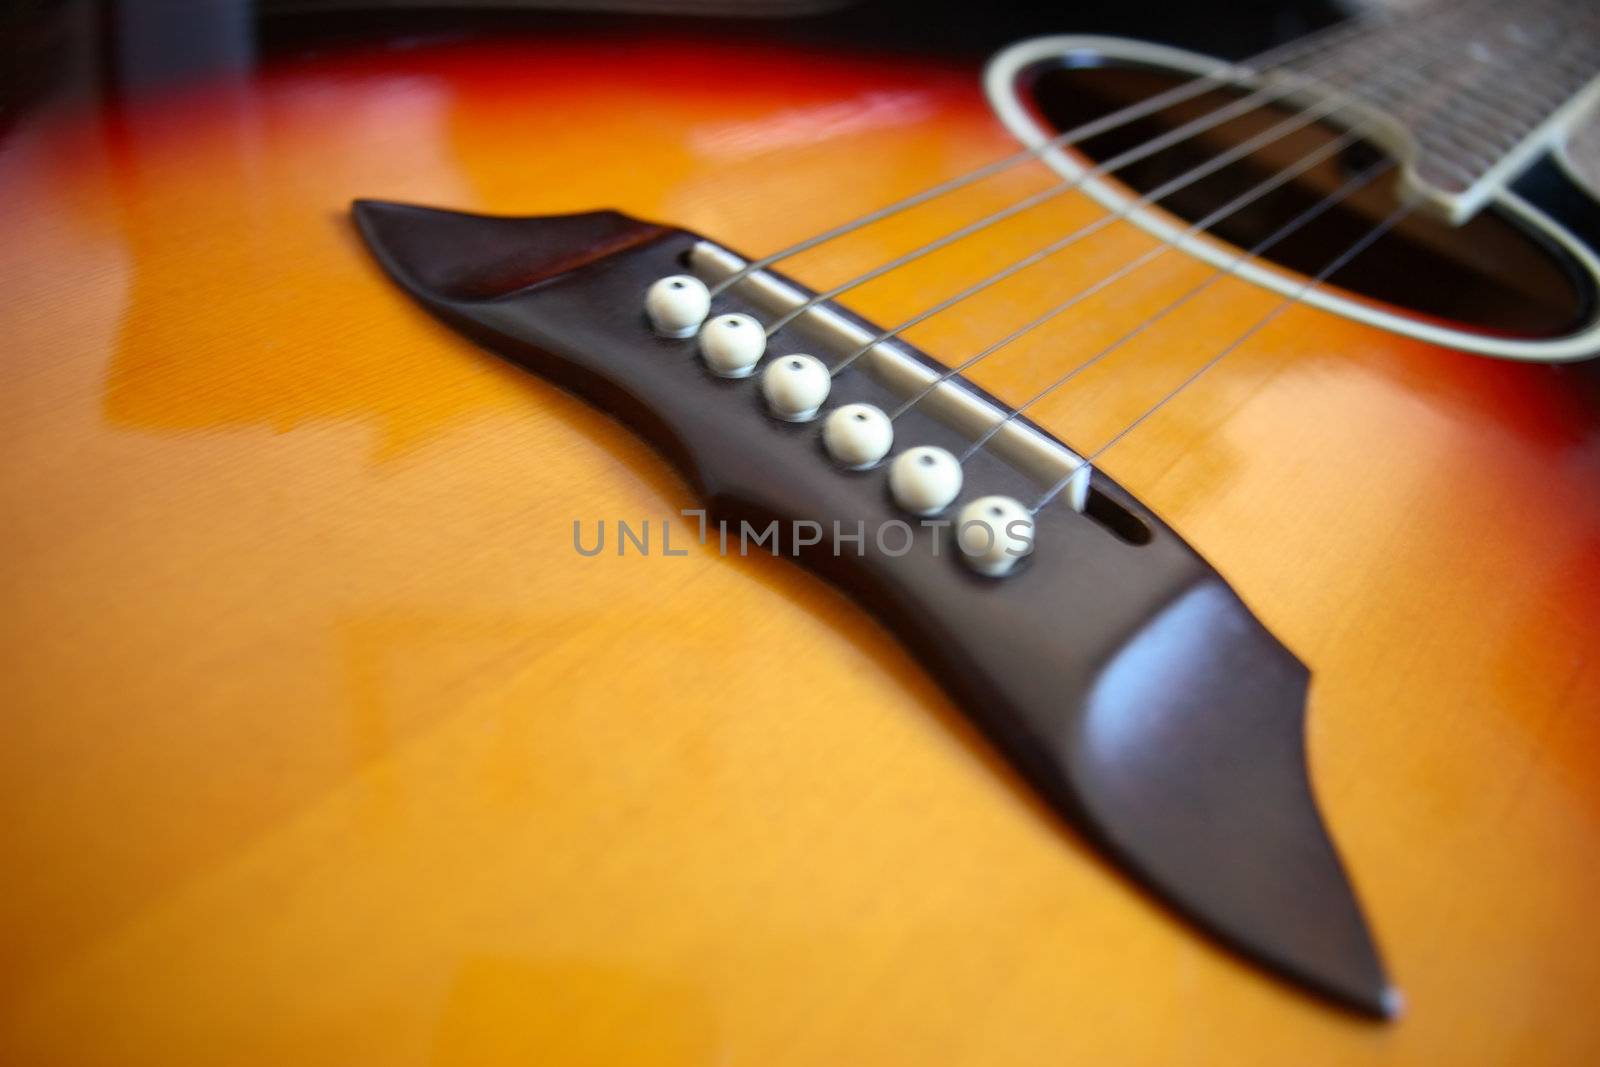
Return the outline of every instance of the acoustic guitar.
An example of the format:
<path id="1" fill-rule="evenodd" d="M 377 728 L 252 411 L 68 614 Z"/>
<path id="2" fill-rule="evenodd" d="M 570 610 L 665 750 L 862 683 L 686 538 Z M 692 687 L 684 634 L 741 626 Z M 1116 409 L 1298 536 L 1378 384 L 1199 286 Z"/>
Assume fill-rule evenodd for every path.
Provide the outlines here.
<path id="1" fill-rule="evenodd" d="M 1469 1 L 1353 11 L 1298 1 L 1204 9 L 752 5 L 602 12 L 46 5 L 17 13 L 0 155 L 2 586 L 0 1059 L 13 1064 L 1588 1064 L 1600 1057 L 1600 375 L 1600 73 L 1600 12 L 1583 0 Z"/>

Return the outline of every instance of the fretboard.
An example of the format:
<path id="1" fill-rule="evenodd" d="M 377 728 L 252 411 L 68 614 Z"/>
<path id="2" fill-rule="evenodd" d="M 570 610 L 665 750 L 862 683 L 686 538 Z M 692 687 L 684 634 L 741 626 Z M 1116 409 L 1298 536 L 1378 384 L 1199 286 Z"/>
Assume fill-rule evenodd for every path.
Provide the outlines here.
<path id="1" fill-rule="evenodd" d="M 1289 69 L 1370 104 L 1406 130 L 1416 154 L 1408 161 L 1414 181 L 1446 198 L 1469 198 L 1480 187 L 1509 177 L 1543 141 L 1563 114 L 1600 75 L 1600 5 L 1591 0 L 1430 0 L 1338 36 L 1288 65 Z"/>

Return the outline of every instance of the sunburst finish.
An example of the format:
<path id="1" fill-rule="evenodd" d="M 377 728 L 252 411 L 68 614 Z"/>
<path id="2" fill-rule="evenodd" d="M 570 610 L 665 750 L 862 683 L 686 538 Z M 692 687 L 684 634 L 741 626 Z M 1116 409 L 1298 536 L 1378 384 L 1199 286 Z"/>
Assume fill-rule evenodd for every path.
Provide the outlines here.
<path id="1" fill-rule="evenodd" d="M 425 317 L 379 276 L 345 220 L 356 195 L 526 215 L 613 207 L 697 230 L 757 255 L 1012 150 L 966 67 L 761 47 L 608 37 L 341 53 L 281 65 L 258 78 L 147 102 L 35 119 L 0 145 L 1 284 L 0 495 L 0 666 L 9 692 L 1 725 L 0 1053 L 16 1063 L 1209 1063 L 1574 1063 L 1599 1055 L 1600 830 L 1600 380 L 1592 368 L 1490 363 L 1302 309 L 1283 316 L 1105 457 L 1104 465 L 1207 556 L 1314 674 L 1308 723 L 1314 779 L 1410 1010 L 1384 1027 L 1334 1012 L 1220 952 L 1134 890 L 1040 807 L 886 633 L 830 589 L 777 560 L 724 558 L 683 538 L 687 557 L 578 556 L 572 522 L 669 520 L 696 502 L 659 457 L 584 404 L 486 357 Z M 1092 450 L 1277 302 L 1230 279 L 1031 412 L 1076 448 Z M 1015 402 L 1203 278 L 1209 268 L 1173 254 L 978 369 L 979 383 Z M 952 363 L 1151 245 L 1148 235 L 1122 224 L 913 332 L 920 345 Z M 878 322 L 896 322 L 1094 215 L 1094 204 L 1073 195 L 862 288 L 846 301 Z M 784 265 L 820 289 L 1052 180 L 1023 169 Z"/>

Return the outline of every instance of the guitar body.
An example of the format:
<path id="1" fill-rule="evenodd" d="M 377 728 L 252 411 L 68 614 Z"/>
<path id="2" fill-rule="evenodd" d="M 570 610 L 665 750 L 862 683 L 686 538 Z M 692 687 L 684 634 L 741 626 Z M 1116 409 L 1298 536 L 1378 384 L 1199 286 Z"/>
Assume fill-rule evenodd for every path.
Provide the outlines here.
<path id="1" fill-rule="evenodd" d="M 1135 887 L 1041 805 L 889 632 L 840 593 L 786 562 L 697 543 L 688 485 L 632 432 L 564 392 L 488 356 L 408 302 L 365 253 L 346 213 L 358 195 L 510 215 L 617 209 L 692 229 L 759 255 L 1015 150 L 968 63 L 695 37 L 570 35 L 355 49 L 287 60 L 252 78 L 51 116 L 0 144 L 3 565 L 0 870 L 0 1057 L 11 1063 L 584 1064 L 1585 1063 L 1600 1055 L 1600 850 L 1600 377 L 1593 366 L 1502 362 L 1435 347 L 1302 306 L 1284 314 L 1106 456 L 1101 465 L 1196 547 L 1313 673 L 1307 717 L 1312 780 L 1408 1008 L 1386 1027 L 1329 1008 L 1225 953 Z M 1229 280 L 1030 415 L 1079 450 L 1103 442 L 1274 305 L 1275 295 Z M 1207 275 L 1205 264 L 1176 255 L 973 377 L 998 397 L 1024 397 L 1072 352 L 1091 352 Z M 958 284 L 1001 266 L 1099 209 L 1073 195 L 984 242 L 860 288 L 849 304 L 874 321 L 899 322 Z M 1049 181 L 1027 168 L 786 263 L 785 272 L 821 290 Z M 994 337 L 981 309 L 1015 318 L 1152 246 L 1146 231 L 1122 226 L 914 335 L 950 362 Z M 651 552 L 617 552 L 616 520 L 651 528 Z M 602 519 L 612 536 L 593 558 L 574 550 L 574 522 L 589 545 Z"/>

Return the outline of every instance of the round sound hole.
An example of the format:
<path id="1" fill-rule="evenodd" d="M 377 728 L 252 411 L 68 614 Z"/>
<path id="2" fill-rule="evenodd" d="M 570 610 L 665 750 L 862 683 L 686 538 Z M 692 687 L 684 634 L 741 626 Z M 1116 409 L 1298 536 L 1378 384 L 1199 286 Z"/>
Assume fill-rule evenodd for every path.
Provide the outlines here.
<path id="1" fill-rule="evenodd" d="M 1587 321 L 1595 294 L 1588 274 L 1555 242 L 1490 207 L 1459 227 L 1415 211 L 1333 279 L 1341 289 L 1470 332 L 1526 339 L 1556 338 L 1572 333 Z M 1057 132 L 1073 128 L 1192 79 L 1188 73 L 1096 62 L 1085 66 L 1081 60 L 1036 66 L 1029 72 L 1024 90 L 1037 113 Z M 1382 149 L 1358 141 L 1211 226 L 1207 232 L 1245 249 L 1262 242 L 1353 177 L 1382 160 Z M 1394 167 L 1270 248 L 1262 258 L 1307 275 L 1314 275 L 1395 208 L 1399 168 Z M 1159 208 L 1193 223 L 1295 164 L 1346 131 L 1314 123 L 1282 137 L 1252 154 L 1159 200 Z M 1293 104 L 1256 109 L 1137 162 L 1116 169 L 1111 176 L 1139 194 L 1155 189 L 1300 112 Z M 1095 162 L 1107 160 L 1232 102 L 1246 91 L 1223 87 L 1074 145 L 1076 150 Z"/>

